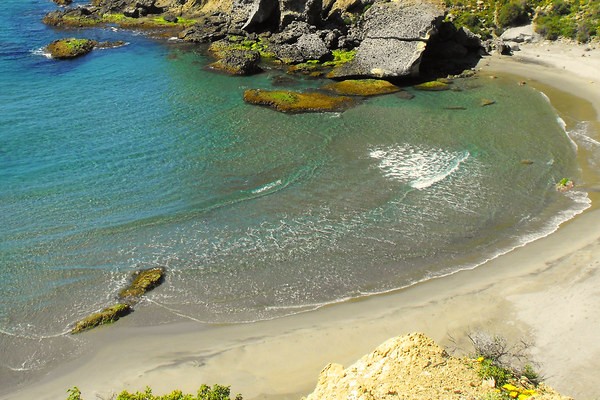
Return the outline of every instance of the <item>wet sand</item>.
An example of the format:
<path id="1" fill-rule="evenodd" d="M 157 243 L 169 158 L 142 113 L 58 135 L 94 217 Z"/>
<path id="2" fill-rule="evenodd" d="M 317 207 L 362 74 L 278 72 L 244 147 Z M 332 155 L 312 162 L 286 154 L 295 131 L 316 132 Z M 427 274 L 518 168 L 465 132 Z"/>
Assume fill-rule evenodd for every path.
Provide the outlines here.
<path id="1" fill-rule="evenodd" d="M 4 399 L 66 399 L 66 390 L 74 385 L 80 388 L 85 399 L 108 398 L 124 389 L 135 390 L 150 384 L 158 395 L 177 388 L 194 393 L 201 383 L 232 385 L 232 392 L 241 392 L 245 399 L 297 399 L 314 388 L 320 370 L 330 361 L 348 365 L 390 337 L 420 330 L 444 345 L 450 345 L 449 335 L 456 338 L 465 351 L 469 350 L 464 336 L 467 331 L 482 330 L 503 335 L 512 340 L 526 339 L 533 343 L 532 356 L 540 363 L 547 382 L 564 394 L 583 399 L 600 398 L 596 375 L 600 368 L 600 343 L 596 332 L 600 322 L 600 196 L 596 190 L 599 180 L 591 171 L 583 172 L 589 185 L 579 190 L 588 190 L 593 202 L 592 209 L 561 226 L 557 232 L 513 251 L 470 271 L 464 271 L 392 293 L 330 306 L 311 312 L 274 320 L 238 325 L 207 326 L 197 322 L 186 322 L 154 327 L 138 327 L 136 321 L 151 320 L 150 314 L 157 306 L 148 304 L 115 325 L 84 333 L 85 349 L 77 360 L 66 363 L 22 390 L 0 397 Z M 507 74 L 545 91 L 567 124 L 592 118 L 597 125 L 600 106 L 600 84 L 589 77 L 537 62 L 496 56 L 481 61 L 481 76 Z"/>

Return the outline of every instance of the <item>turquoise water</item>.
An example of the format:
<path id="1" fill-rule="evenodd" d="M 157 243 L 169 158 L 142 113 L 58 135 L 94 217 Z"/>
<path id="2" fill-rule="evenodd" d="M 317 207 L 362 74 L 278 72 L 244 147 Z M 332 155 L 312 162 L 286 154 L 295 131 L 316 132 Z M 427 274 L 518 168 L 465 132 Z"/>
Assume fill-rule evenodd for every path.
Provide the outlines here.
<path id="1" fill-rule="evenodd" d="M 154 41 L 138 33 L 109 29 L 95 29 L 65 33 L 47 28 L 38 21 L 53 7 L 49 1 L 7 2 L 0 17 L 9 24 L 0 33 L 0 378 L 20 380 L 27 371 L 43 369 L 49 359 L 59 359 L 75 345 L 64 336 L 74 321 L 111 303 L 133 269 L 157 266 L 167 267 L 167 281 L 138 306 L 159 305 L 166 313 L 152 323 L 165 323 L 184 317 L 211 323 L 253 321 L 296 313 L 349 298 L 388 291 L 478 264 L 546 234 L 590 204 L 584 193 L 558 194 L 553 186 L 561 177 L 579 177 L 575 147 L 542 94 L 511 81 L 480 78 L 455 82 L 456 91 L 437 93 L 415 92 L 412 101 L 395 95 L 374 98 L 342 113 L 287 115 L 242 103 L 245 88 L 276 88 L 282 74 L 274 69 L 254 77 L 228 77 L 206 70 L 207 59 L 177 41 Z M 78 60 L 60 62 L 46 58 L 40 49 L 56 37 L 82 36 L 100 40 L 126 40 L 128 46 L 95 52 Z M 322 82 L 293 77 L 284 80 L 296 89 L 316 87 Z M 484 97 L 497 103 L 481 108 Z"/>

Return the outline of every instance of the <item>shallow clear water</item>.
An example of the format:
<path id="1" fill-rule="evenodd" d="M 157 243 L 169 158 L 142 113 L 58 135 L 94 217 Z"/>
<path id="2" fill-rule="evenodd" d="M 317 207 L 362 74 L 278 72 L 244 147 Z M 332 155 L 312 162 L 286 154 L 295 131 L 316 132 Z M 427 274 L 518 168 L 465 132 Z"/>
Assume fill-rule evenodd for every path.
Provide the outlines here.
<path id="1" fill-rule="evenodd" d="M 169 271 L 164 285 L 149 294 L 148 300 L 174 313 L 207 322 L 251 321 L 291 314 L 348 298 L 383 292 L 475 265 L 549 232 L 589 205 L 584 193 L 557 194 L 554 183 L 566 176 L 577 178 L 576 149 L 542 94 L 509 81 L 478 78 L 454 83 L 460 91 L 417 92 L 411 101 L 395 95 L 374 98 L 342 113 L 287 115 L 242 103 L 244 88 L 273 88 L 282 74 L 273 70 L 254 77 L 228 77 L 205 70 L 206 59 L 178 43 L 153 41 L 137 33 L 106 29 L 65 33 L 44 27 L 39 20 L 53 5 L 48 1 L 8 2 L 1 17 L 9 26 L 0 32 L 0 296 L 0 367 L 14 371 L 40 368 L 50 353 L 67 352 L 70 344 L 50 344 L 53 337 L 60 337 L 74 321 L 111 303 L 133 269 L 163 265 Z M 125 48 L 95 51 L 82 59 L 60 62 L 45 58 L 40 49 L 53 39 L 65 36 L 83 36 L 101 40 L 127 40 Z M 319 81 L 291 78 L 289 84 L 298 89 L 319 86 Z M 484 97 L 497 103 L 481 108 Z"/>

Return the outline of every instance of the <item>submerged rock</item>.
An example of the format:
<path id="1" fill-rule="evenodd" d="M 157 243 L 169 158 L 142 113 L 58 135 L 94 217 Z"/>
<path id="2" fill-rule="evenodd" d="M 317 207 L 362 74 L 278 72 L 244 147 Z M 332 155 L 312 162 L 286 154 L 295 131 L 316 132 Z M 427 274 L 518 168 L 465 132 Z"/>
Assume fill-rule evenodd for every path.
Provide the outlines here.
<path id="1" fill-rule="evenodd" d="M 415 89 L 423 91 L 439 91 L 450 90 L 450 85 L 447 83 L 437 80 L 436 81 L 424 82 L 426 83 L 419 84 L 414 86 Z"/>
<path id="2" fill-rule="evenodd" d="M 361 96 L 372 96 L 393 93 L 401 91 L 402 89 L 385 80 L 369 79 L 364 79 L 360 80 L 347 80 L 328 84 L 324 86 L 324 89 L 330 90 L 342 95 Z"/>
<path id="3" fill-rule="evenodd" d="M 93 328 L 102 325 L 114 322 L 126 315 L 132 312 L 131 306 L 127 304 L 119 303 L 109 307 L 108 307 L 99 312 L 91 314 L 91 315 L 77 322 L 71 331 L 72 334 L 79 333 Z"/>
<path id="4" fill-rule="evenodd" d="M 50 54 L 52 58 L 59 59 L 71 59 L 85 55 L 92 51 L 98 43 L 97 41 L 87 39 L 68 38 L 56 40 L 49 44 L 46 49 Z"/>
<path id="5" fill-rule="evenodd" d="M 164 281 L 165 269 L 161 267 L 147 269 L 133 272 L 133 279 L 129 286 L 119 292 L 119 298 L 123 301 L 125 301 L 130 304 L 132 303 L 136 303 L 142 295 L 160 285 Z"/>
<path id="6" fill-rule="evenodd" d="M 317 92 L 312 92 L 304 93 L 289 91 L 272 91 L 256 89 L 244 91 L 244 101 L 251 104 L 262 105 L 270 107 L 281 112 L 299 113 L 304 112 L 319 112 L 336 111 L 344 109 L 350 106 L 354 102 L 350 97 L 342 96 L 332 96 Z"/>

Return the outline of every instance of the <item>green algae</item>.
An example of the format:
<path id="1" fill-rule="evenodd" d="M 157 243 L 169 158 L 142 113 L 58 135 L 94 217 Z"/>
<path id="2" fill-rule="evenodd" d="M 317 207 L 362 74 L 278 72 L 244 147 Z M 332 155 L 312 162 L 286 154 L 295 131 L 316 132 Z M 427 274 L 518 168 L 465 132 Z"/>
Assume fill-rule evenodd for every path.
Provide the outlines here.
<path id="1" fill-rule="evenodd" d="M 347 80 L 328 84 L 323 87 L 324 89 L 329 90 L 341 95 L 360 96 L 373 96 L 393 93 L 401 91 L 402 89 L 385 80 L 369 79 L 362 79 L 358 80 Z"/>
<path id="2" fill-rule="evenodd" d="M 415 89 L 425 91 L 440 91 L 449 90 L 450 88 L 450 84 L 439 81 L 435 80 L 437 81 L 431 81 L 422 83 L 414 86 Z"/>
<path id="3" fill-rule="evenodd" d="M 116 25 L 123 28 L 144 29 L 185 28 L 190 26 L 197 22 L 195 19 L 178 18 L 176 22 L 170 22 L 165 20 L 163 16 L 156 17 L 142 17 L 136 18 L 128 17 L 121 13 L 106 13 L 99 17 L 94 15 L 88 16 L 75 16 L 63 15 L 58 17 L 50 14 L 46 15 L 43 19 L 43 23 L 54 26 L 75 27 L 89 27 L 107 25 Z"/>
<path id="4" fill-rule="evenodd" d="M 299 113 L 304 112 L 324 112 L 341 110 L 350 106 L 353 102 L 350 97 L 342 96 L 333 96 L 318 92 L 311 92 L 305 93 L 281 90 L 274 91 L 254 89 L 244 91 L 244 99 L 247 103 L 267 106 L 281 112 Z"/>
<path id="5" fill-rule="evenodd" d="M 130 305 L 122 303 L 118 303 L 106 308 L 99 312 L 94 313 L 83 319 L 77 322 L 71 331 L 72 335 L 78 333 L 103 325 L 115 322 L 122 317 L 132 312 L 132 309 Z"/>

